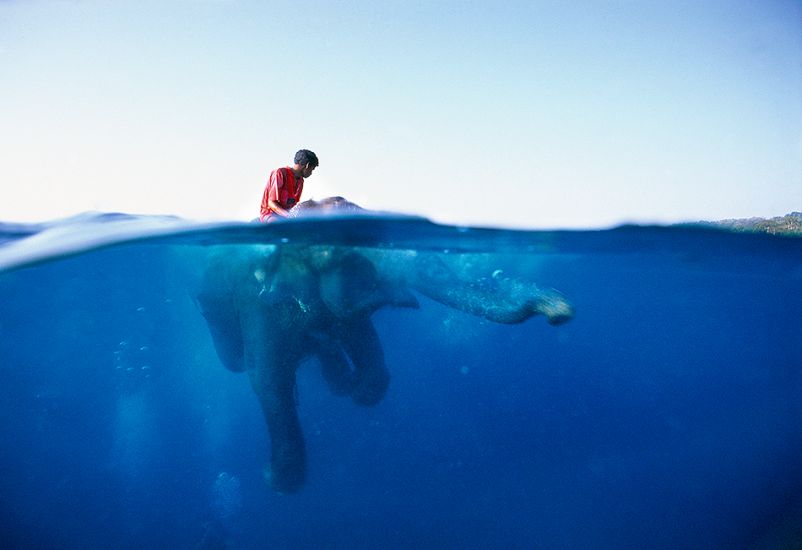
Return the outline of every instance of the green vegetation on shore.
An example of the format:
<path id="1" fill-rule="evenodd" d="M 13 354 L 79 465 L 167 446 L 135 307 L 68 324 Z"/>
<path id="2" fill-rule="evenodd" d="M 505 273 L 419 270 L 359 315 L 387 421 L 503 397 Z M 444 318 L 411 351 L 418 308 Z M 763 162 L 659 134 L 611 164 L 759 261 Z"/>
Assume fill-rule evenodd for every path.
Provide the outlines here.
<path id="1" fill-rule="evenodd" d="M 712 222 L 700 222 L 700 224 L 724 228 L 734 231 L 743 232 L 759 232 L 780 235 L 802 235 L 802 212 L 793 212 L 784 216 L 767 219 L 757 217 L 745 219 L 728 219 Z"/>

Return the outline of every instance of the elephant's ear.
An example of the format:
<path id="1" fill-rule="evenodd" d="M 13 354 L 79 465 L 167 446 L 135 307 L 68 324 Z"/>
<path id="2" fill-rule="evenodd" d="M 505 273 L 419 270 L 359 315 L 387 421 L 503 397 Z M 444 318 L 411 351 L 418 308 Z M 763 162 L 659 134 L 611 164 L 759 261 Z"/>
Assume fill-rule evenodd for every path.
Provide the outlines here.
<path id="1" fill-rule="evenodd" d="M 351 252 L 340 258 L 334 267 L 320 274 L 320 297 L 327 307 L 337 318 L 346 319 L 363 316 L 368 316 L 381 307 L 388 306 L 418 308 L 419 304 L 414 295 L 407 289 L 380 279 L 373 264 L 362 255 Z"/>
<path id="2" fill-rule="evenodd" d="M 207 323 L 212 340 L 219 359 L 226 368 L 234 372 L 243 372 L 245 369 L 243 357 L 243 341 L 239 318 L 230 295 L 216 290 L 212 291 L 206 290 L 200 292 L 196 298 L 196 303 Z"/>

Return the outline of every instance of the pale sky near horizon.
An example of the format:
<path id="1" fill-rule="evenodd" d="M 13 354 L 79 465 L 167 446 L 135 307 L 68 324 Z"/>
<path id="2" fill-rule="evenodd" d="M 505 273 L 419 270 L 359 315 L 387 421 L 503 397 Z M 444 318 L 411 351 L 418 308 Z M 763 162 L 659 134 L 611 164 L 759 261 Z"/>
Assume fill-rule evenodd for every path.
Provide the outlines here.
<path id="1" fill-rule="evenodd" d="M 438 1 L 318 2 L 210 0 L 161 1 L 0 1 L 0 221 L 43 221 L 90 210 L 176 215 L 195 220 L 250 220 L 256 216 L 268 171 L 291 162 L 295 150 L 308 147 L 318 154 L 321 165 L 306 184 L 304 199 L 340 194 L 369 208 L 422 215 L 446 223 L 540 228 L 607 226 L 623 222 L 667 222 L 778 215 L 802 209 L 802 1 L 612 1 L 544 2 Z"/>

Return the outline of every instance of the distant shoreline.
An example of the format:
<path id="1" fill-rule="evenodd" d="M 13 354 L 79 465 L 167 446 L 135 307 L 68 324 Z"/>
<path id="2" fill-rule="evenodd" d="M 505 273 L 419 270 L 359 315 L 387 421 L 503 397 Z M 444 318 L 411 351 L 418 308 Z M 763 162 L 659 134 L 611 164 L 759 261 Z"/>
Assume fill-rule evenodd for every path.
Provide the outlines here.
<path id="1" fill-rule="evenodd" d="M 756 232 L 773 234 L 778 235 L 802 235 L 802 212 L 793 212 L 786 215 L 768 219 L 756 217 L 741 219 L 728 219 L 717 221 L 703 221 L 697 223 L 699 225 L 719 227 L 739 232 Z"/>

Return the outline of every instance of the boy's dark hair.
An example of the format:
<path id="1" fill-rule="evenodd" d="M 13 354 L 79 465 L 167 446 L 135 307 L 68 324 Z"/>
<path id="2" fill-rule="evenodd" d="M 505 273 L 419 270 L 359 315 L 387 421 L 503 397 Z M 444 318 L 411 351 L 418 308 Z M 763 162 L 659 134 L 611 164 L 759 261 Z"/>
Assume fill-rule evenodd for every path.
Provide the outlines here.
<path id="1" fill-rule="evenodd" d="M 319 163 L 318 159 L 315 153 L 309 150 L 303 149 L 295 153 L 294 162 L 297 164 L 304 166 L 308 164 L 314 167 L 318 167 Z"/>

